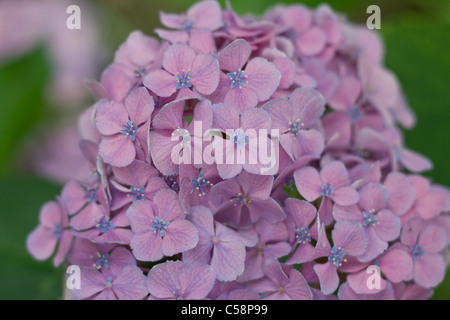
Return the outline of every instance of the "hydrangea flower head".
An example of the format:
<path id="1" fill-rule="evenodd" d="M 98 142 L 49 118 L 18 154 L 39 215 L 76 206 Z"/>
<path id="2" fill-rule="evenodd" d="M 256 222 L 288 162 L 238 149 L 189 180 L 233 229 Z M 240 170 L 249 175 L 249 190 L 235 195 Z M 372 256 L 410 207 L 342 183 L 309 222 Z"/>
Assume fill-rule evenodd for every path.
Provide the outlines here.
<path id="1" fill-rule="evenodd" d="M 411 129 L 415 120 L 394 74 L 383 65 L 384 46 L 377 33 L 351 23 L 325 4 L 313 9 L 300 4 L 270 8 L 262 17 L 239 16 L 228 3 L 223 9 L 216 0 L 204 0 L 195 4 L 184 13 L 159 13 L 163 27 L 155 30 L 160 40 L 134 30 L 119 48 L 111 65 L 102 73 L 100 81 L 90 80 L 89 84 L 98 101 L 80 116 L 81 152 L 86 159 L 86 173 L 65 184 L 58 201 L 46 203 L 41 210 L 39 224 L 27 238 L 27 250 L 38 260 L 49 259 L 55 251 L 54 264 L 79 265 L 81 272 L 81 289 L 70 290 L 76 299 L 139 299 L 158 300 L 223 299 L 250 300 L 265 299 L 303 300 L 316 299 L 427 299 L 444 279 L 450 242 L 450 189 L 435 184 L 420 173 L 432 168 L 431 161 L 407 147 L 400 126 Z"/>

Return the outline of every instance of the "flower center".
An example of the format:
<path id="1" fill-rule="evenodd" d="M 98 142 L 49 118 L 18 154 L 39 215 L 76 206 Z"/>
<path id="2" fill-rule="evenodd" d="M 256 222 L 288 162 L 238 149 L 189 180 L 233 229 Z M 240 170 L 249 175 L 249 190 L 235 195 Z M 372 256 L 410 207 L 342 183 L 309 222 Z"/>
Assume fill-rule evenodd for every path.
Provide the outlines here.
<path id="1" fill-rule="evenodd" d="M 145 69 L 145 67 L 141 67 L 139 68 L 135 70 L 134 69 L 134 73 L 136 77 L 137 78 L 142 78 L 146 76 Z"/>
<path id="2" fill-rule="evenodd" d="M 227 75 L 231 81 L 231 88 L 234 88 L 238 86 L 240 88 L 244 87 L 248 82 L 247 77 L 248 77 L 243 70 L 239 69 L 237 72 L 229 73 L 227 73 Z"/>
<path id="3" fill-rule="evenodd" d="M 178 300 L 183 300 L 184 290 L 181 289 L 181 287 L 177 287 L 177 288 L 173 293 L 173 294 L 177 301 Z"/>
<path id="4" fill-rule="evenodd" d="M 97 199 L 96 195 L 97 189 L 87 189 L 86 192 L 85 199 L 87 203 L 93 202 L 97 202 L 98 199 Z"/>
<path id="5" fill-rule="evenodd" d="M 105 283 L 105 289 L 111 289 L 112 285 L 112 277 L 108 277 Z"/>
<path id="6" fill-rule="evenodd" d="M 422 257 L 425 253 L 423 247 L 418 244 L 415 246 L 410 248 L 410 253 L 411 251 L 413 260 L 415 260 Z"/>
<path id="7" fill-rule="evenodd" d="M 250 205 L 252 202 L 245 194 L 239 193 L 238 194 L 235 198 L 230 199 L 230 202 L 235 202 L 234 205 L 235 206 L 239 205 L 237 204 Z"/>
<path id="8" fill-rule="evenodd" d="M 156 216 L 154 221 L 149 221 L 154 223 L 150 226 L 149 230 L 154 232 L 155 234 L 157 231 L 162 238 L 164 235 L 165 230 L 171 222 L 165 221 L 157 216 Z"/>
<path id="9" fill-rule="evenodd" d="M 133 202 L 137 201 L 138 200 L 144 200 L 145 196 L 144 195 L 145 188 L 143 187 L 138 188 L 134 187 L 131 187 L 130 190 L 133 194 Z"/>
<path id="10" fill-rule="evenodd" d="M 200 173 L 197 178 L 198 179 L 191 179 L 191 183 L 193 186 L 191 193 L 195 191 L 198 191 L 198 195 L 199 197 L 207 195 L 206 194 L 205 189 L 203 188 L 208 186 L 212 187 L 213 185 L 211 182 L 204 179 L 204 174 L 202 173 Z"/>
<path id="11" fill-rule="evenodd" d="M 53 228 L 52 233 L 55 238 L 60 239 L 62 234 L 64 230 L 61 224 L 59 223 L 55 223 Z"/>
<path id="12" fill-rule="evenodd" d="M 168 176 L 164 176 L 163 179 L 165 183 L 169 186 L 169 188 L 175 191 L 178 191 L 179 189 L 177 185 L 176 179 L 175 175 L 172 175 Z"/>
<path id="13" fill-rule="evenodd" d="M 122 125 L 126 129 L 121 130 L 121 134 L 122 133 L 125 135 L 130 137 L 132 141 L 135 141 L 136 137 L 135 132 L 136 134 L 137 126 L 134 125 L 132 121 L 128 120 L 126 124 Z"/>
<path id="14" fill-rule="evenodd" d="M 343 248 L 339 247 L 337 249 L 334 245 L 328 258 L 329 262 L 330 261 L 337 267 L 342 266 L 342 262 L 347 262 L 347 258 L 346 260 L 344 257 L 346 254 L 346 252 L 344 252 Z"/>
<path id="15" fill-rule="evenodd" d="M 101 270 L 103 267 L 108 268 L 109 268 L 109 260 L 108 262 L 109 255 L 108 253 L 102 254 L 99 250 L 97 253 L 97 258 L 98 258 L 96 263 L 92 266 L 99 270 Z"/>
<path id="16" fill-rule="evenodd" d="M 324 184 L 321 187 L 321 195 L 327 197 L 331 198 L 334 192 L 334 188 L 333 188 L 331 183 L 328 183 L 328 186 Z"/>
<path id="17" fill-rule="evenodd" d="M 363 114 L 362 113 L 360 109 L 355 105 L 346 111 L 346 113 L 350 119 L 351 123 L 355 123 L 357 120 L 361 118 Z"/>
<path id="18" fill-rule="evenodd" d="M 373 209 L 372 209 L 367 212 L 364 211 L 362 212 L 364 219 L 363 223 L 364 227 L 370 226 L 373 227 L 380 223 L 381 222 L 377 221 L 377 214 L 374 214 L 375 210 Z"/>
<path id="19" fill-rule="evenodd" d="M 188 19 L 184 21 L 181 26 L 180 29 L 185 31 L 189 32 L 191 31 L 193 26 L 193 22 L 190 20 Z"/>
<path id="20" fill-rule="evenodd" d="M 174 139 L 176 139 L 180 140 L 181 137 L 181 143 L 185 146 L 189 143 L 191 142 L 191 135 L 189 131 L 183 128 L 177 128 L 172 134 L 173 141 L 177 141 Z"/>
<path id="21" fill-rule="evenodd" d="M 298 243 L 303 244 L 301 243 L 311 242 L 310 231 L 308 227 L 302 227 L 300 228 L 295 228 L 296 238 Z"/>
<path id="22" fill-rule="evenodd" d="M 232 141 L 237 144 L 237 149 L 240 150 L 249 142 L 249 137 L 245 135 L 245 131 L 241 128 L 235 130 L 235 135 L 231 136 L 231 141 Z"/>
<path id="23" fill-rule="evenodd" d="M 105 233 L 107 231 L 115 228 L 115 225 L 111 222 L 109 217 L 102 217 L 98 222 L 96 225 L 96 227 L 101 233 Z"/>
<path id="24" fill-rule="evenodd" d="M 288 130 L 289 131 L 291 132 L 291 136 L 295 136 L 294 137 L 298 136 L 299 132 L 302 127 L 304 127 L 304 123 L 299 119 L 298 119 L 293 122 L 289 122 L 289 126 L 290 126 Z"/>
<path id="25" fill-rule="evenodd" d="M 182 73 L 177 72 L 177 74 L 175 77 L 177 81 L 176 88 L 177 90 L 182 88 L 183 87 L 189 88 L 193 86 L 191 85 L 190 81 L 191 75 L 190 76 L 190 71 L 189 69 L 187 73 L 185 73 L 185 70 L 183 69 Z"/>

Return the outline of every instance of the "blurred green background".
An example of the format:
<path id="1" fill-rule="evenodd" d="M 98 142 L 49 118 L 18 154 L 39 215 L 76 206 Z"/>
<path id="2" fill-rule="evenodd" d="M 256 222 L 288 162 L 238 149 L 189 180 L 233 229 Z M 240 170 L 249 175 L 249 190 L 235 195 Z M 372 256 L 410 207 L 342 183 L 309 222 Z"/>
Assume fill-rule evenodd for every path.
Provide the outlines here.
<path id="1" fill-rule="evenodd" d="M 50 104 L 45 97 L 45 90 L 52 73 L 52 63 L 43 43 L 23 54 L 0 62 L 0 285 L 0 299 L 59 299 L 62 295 L 62 268 L 53 268 L 51 261 L 37 262 L 25 251 L 25 241 L 27 234 L 38 224 L 38 213 L 42 204 L 58 195 L 61 189 L 60 184 L 26 170 L 21 165 L 24 161 L 24 147 L 44 128 L 51 128 L 63 118 L 73 117 L 94 101 L 89 97 L 79 103 L 79 107 L 67 111 Z M 365 23 L 368 16 L 365 9 L 373 3 L 381 7 L 381 34 L 384 39 L 386 48 L 386 66 L 396 73 L 408 100 L 418 119 L 416 127 L 405 133 L 406 146 L 427 156 L 434 162 L 434 169 L 426 174 L 436 183 L 450 186 L 450 167 L 449 163 L 450 113 L 450 1 L 392 0 L 376 1 L 346 0 L 328 1 L 335 10 L 348 16 L 349 20 L 358 23 Z M 104 63 L 98 66 L 97 79 L 102 69 L 113 59 L 114 50 L 126 39 L 129 32 L 139 29 L 152 36 L 154 28 L 159 26 L 158 11 L 175 12 L 185 11 L 195 0 L 167 0 L 163 1 L 143 0 L 93 0 L 89 3 L 100 29 L 101 44 L 105 49 Z M 251 13 L 257 15 L 262 13 L 269 7 L 280 2 L 272 0 L 232 1 L 232 6 L 240 14 Z M 450 299 L 450 271 L 444 282 L 436 290 L 433 299 Z M 302 2 L 310 7 L 315 7 L 323 1 L 306 0 Z M 293 3 L 298 1 L 285 1 L 281 3 Z M 83 15 L 83 3 L 79 3 Z"/>

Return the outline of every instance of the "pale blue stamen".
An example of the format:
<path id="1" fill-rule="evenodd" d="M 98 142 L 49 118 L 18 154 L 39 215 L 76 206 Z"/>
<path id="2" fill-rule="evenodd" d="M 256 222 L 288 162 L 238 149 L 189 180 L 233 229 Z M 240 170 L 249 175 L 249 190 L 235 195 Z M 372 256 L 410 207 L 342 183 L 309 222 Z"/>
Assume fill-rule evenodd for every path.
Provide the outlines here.
<path id="1" fill-rule="evenodd" d="M 240 128 L 236 130 L 235 131 L 235 135 L 231 137 L 231 140 L 237 145 L 237 149 L 240 150 L 249 142 L 249 137 L 245 135 L 244 129 Z"/>
<path id="2" fill-rule="evenodd" d="M 334 188 L 333 188 L 331 183 L 329 183 L 328 186 L 324 184 L 321 187 L 321 196 L 331 198 L 334 192 Z"/>
<path id="3" fill-rule="evenodd" d="M 379 225 L 379 221 L 377 221 L 377 216 L 378 215 L 374 214 L 375 209 L 374 211 L 373 209 L 368 212 L 363 211 L 362 213 L 364 218 L 363 224 L 365 227 L 370 226 L 372 227 L 377 225 L 378 223 Z"/>
<path id="4" fill-rule="evenodd" d="M 87 203 L 93 202 L 97 202 L 97 198 L 96 195 L 97 189 L 87 189 L 85 198 Z"/>
<path id="5" fill-rule="evenodd" d="M 245 72 L 239 69 L 237 72 L 229 73 L 227 73 L 227 75 L 231 81 L 231 88 L 234 88 L 238 86 L 240 88 L 244 87 L 248 82 L 246 79 L 247 77 L 248 76 L 243 73 Z"/>
<path id="6" fill-rule="evenodd" d="M 143 187 L 138 188 L 132 187 L 131 186 L 130 190 L 133 194 L 133 202 L 136 202 L 138 200 L 143 200 L 145 199 L 145 195 L 144 194 L 145 188 Z"/>
<path id="7" fill-rule="evenodd" d="M 105 289 L 110 289 L 112 286 L 112 277 L 108 277 L 106 280 L 105 285 Z"/>
<path id="8" fill-rule="evenodd" d="M 292 136 L 297 137 L 300 132 L 300 130 L 303 126 L 304 128 L 304 123 L 299 119 L 298 119 L 293 122 L 289 122 L 289 127 L 288 131 L 290 132 Z"/>
<path id="9" fill-rule="evenodd" d="M 342 262 L 348 262 L 346 261 L 348 260 L 343 257 L 347 254 L 346 253 L 341 247 L 336 248 L 334 245 L 328 258 L 329 261 L 333 261 L 331 262 L 337 267 L 338 267 L 342 266 Z"/>
<path id="10" fill-rule="evenodd" d="M 425 253 L 423 247 L 418 244 L 415 246 L 410 248 L 410 253 L 411 251 L 413 260 L 415 260 L 422 257 Z"/>
<path id="11" fill-rule="evenodd" d="M 311 242 L 310 232 L 308 227 L 303 227 L 299 228 L 295 228 L 296 238 L 298 243 L 307 243 Z"/>
<path id="12" fill-rule="evenodd" d="M 187 20 L 184 21 L 181 26 L 180 29 L 185 31 L 189 32 L 191 31 L 193 26 L 193 22 L 187 19 Z"/>
<path id="13" fill-rule="evenodd" d="M 96 225 L 96 227 L 101 233 L 105 233 L 107 231 L 115 228 L 115 225 L 111 222 L 109 217 L 102 217 L 98 222 Z"/>
<path id="14" fill-rule="evenodd" d="M 233 206 L 242 205 L 251 205 L 252 201 L 246 195 L 242 193 L 238 193 L 236 197 L 230 199 L 230 203 L 231 202 L 235 205 Z"/>
<path id="15" fill-rule="evenodd" d="M 175 77 L 177 81 L 176 88 L 177 90 L 182 88 L 183 87 L 189 88 L 193 86 L 191 85 L 190 80 L 191 76 L 189 71 L 185 74 L 184 69 L 182 73 L 183 74 L 177 73 L 177 75 Z"/>
<path id="16" fill-rule="evenodd" d="M 204 187 L 211 186 L 212 188 L 213 184 L 211 182 L 205 179 L 204 178 L 204 174 L 202 173 L 200 173 L 197 178 L 198 179 L 191 179 L 191 183 L 193 186 L 191 193 L 195 191 L 198 191 L 198 195 L 199 197 L 207 195 L 206 194 L 205 190 L 204 192 Z"/>
<path id="17" fill-rule="evenodd" d="M 58 240 L 60 239 L 62 234 L 64 230 L 61 224 L 60 223 L 56 223 L 55 222 L 54 227 L 52 231 L 53 236 L 55 236 Z"/>
<path id="18" fill-rule="evenodd" d="M 153 220 L 153 224 L 149 229 L 149 230 L 154 232 L 155 234 L 157 231 L 162 238 L 164 235 L 165 229 L 169 226 L 170 222 L 166 221 L 165 221 L 157 216 L 156 215 L 154 222 Z"/>
<path id="19" fill-rule="evenodd" d="M 134 125 L 132 121 L 128 120 L 126 124 L 122 125 L 122 126 L 126 128 L 123 130 L 121 130 L 121 134 L 122 133 L 125 135 L 130 137 L 132 141 L 135 141 L 136 137 L 136 134 L 137 126 Z"/>
<path id="20" fill-rule="evenodd" d="M 364 115 L 362 113 L 359 107 L 355 105 L 346 111 L 346 114 L 349 116 L 351 123 L 354 123 Z"/>
<path id="21" fill-rule="evenodd" d="M 171 176 L 164 176 L 163 179 L 165 183 L 169 186 L 169 188 L 175 191 L 178 191 L 179 189 L 177 185 L 176 178 L 174 175 L 169 175 Z"/>
<path id="22" fill-rule="evenodd" d="M 109 268 L 109 263 L 108 258 L 109 260 L 109 255 L 108 253 L 104 254 L 98 251 L 97 254 L 97 259 L 98 257 L 97 263 L 94 264 L 94 267 L 99 270 L 101 270 L 103 267 L 108 268 Z"/>

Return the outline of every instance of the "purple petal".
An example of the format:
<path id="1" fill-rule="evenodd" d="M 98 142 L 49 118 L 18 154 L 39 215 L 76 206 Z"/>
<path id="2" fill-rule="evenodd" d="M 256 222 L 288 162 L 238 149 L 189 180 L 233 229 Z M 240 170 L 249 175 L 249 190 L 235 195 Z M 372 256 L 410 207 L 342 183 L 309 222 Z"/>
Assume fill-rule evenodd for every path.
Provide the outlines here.
<path id="1" fill-rule="evenodd" d="M 131 240 L 130 245 L 133 251 L 134 256 L 139 260 L 144 261 L 155 261 L 159 260 L 163 257 L 162 244 L 162 239 L 160 235 L 151 231 L 143 233 L 138 233 L 134 234 Z"/>
<path id="2" fill-rule="evenodd" d="M 361 189 L 360 193 L 360 197 L 359 206 L 367 212 L 371 210 L 375 210 L 377 212 L 385 208 L 387 204 L 387 202 L 389 195 L 386 189 L 383 185 L 376 183 L 370 183 Z"/>
<path id="3" fill-rule="evenodd" d="M 258 57 L 251 60 L 248 64 L 245 69 L 245 73 L 248 77 L 248 82 L 245 86 L 255 92 L 259 101 L 264 101 L 270 98 L 275 91 L 278 87 L 280 83 L 281 77 L 280 73 L 273 63 L 269 62 L 263 58 Z"/>
<path id="4" fill-rule="evenodd" d="M 304 124 L 304 128 L 309 128 L 317 123 L 320 117 L 323 113 L 325 109 L 325 104 L 326 102 L 322 94 L 318 91 L 314 89 L 308 88 L 297 88 L 290 96 L 289 100 L 292 104 L 292 120 L 300 119 L 303 124 Z"/>
<path id="5" fill-rule="evenodd" d="M 161 218 L 167 221 L 171 221 L 180 218 L 184 218 L 185 215 L 183 211 L 177 195 L 173 190 L 168 189 L 164 189 L 157 192 L 154 197 L 153 202 L 157 209 L 157 215 Z"/>
<path id="6" fill-rule="evenodd" d="M 150 73 L 145 77 L 143 82 L 145 86 L 153 92 L 162 97 L 169 97 L 176 92 L 176 88 L 177 82 L 175 77 L 171 74 L 164 70 L 157 70 Z"/>
<path id="7" fill-rule="evenodd" d="M 332 232 L 332 236 L 335 247 L 341 247 L 351 255 L 356 256 L 362 255 L 366 249 L 367 245 L 367 238 L 363 228 L 362 228 L 360 224 L 348 221 L 341 221 L 336 223 Z"/>
<path id="8" fill-rule="evenodd" d="M 76 297 L 84 299 L 90 297 L 99 292 L 103 291 L 105 286 L 106 282 L 105 276 L 98 270 L 93 268 L 82 267 L 80 270 L 80 277 L 81 275 L 80 284 L 80 289 L 72 289 L 71 291 Z"/>
<path id="9" fill-rule="evenodd" d="M 40 225 L 28 235 L 26 242 L 27 244 L 27 249 L 35 259 L 40 260 L 45 260 L 49 258 L 53 253 L 55 249 L 58 239 L 52 234 L 52 230 Z"/>
<path id="10" fill-rule="evenodd" d="M 146 88 L 142 87 L 138 87 L 140 88 L 133 89 L 127 97 L 125 101 L 125 106 L 127 110 L 131 120 L 135 125 L 139 125 L 148 121 L 150 121 L 150 117 L 154 109 L 154 103 L 153 99 L 148 92 Z"/>
<path id="11" fill-rule="evenodd" d="M 190 300 L 197 300 L 204 299 L 209 293 L 212 289 L 215 283 L 215 274 L 212 268 L 203 264 L 202 266 L 189 266 L 185 268 L 179 273 L 179 277 L 180 285 L 184 290 L 183 298 Z"/>
<path id="12" fill-rule="evenodd" d="M 123 129 L 123 125 L 127 123 L 128 119 L 128 114 L 123 104 L 113 101 L 106 101 L 102 100 L 97 106 L 95 114 L 95 125 L 99 132 L 103 135 L 112 135 L 118 133 Z"/>
<path id="13" fill-rule="evenodd" d="M 116 278 L 113 282 L 113 289 L 115 293 L 120 300 L 141 300 L 148 295 L 148 291 L 146 283 L 146 278 L 141 269 L 134 265 L 129 266 L 125 267 L 121 275 Z"/>
<path id="14" fill-rule="evenodd" d="M 311 203 L 293 198 L 288 198 L 285 202 L 285 208 L 287 213 L 292 217 L 297 228 L 304 227 L 308 227 L 317 215 L 317 210 Z"/>
<path id="15" fill-rule="evenodd" d="M 186 265 L 181 261 L 167 261 L 167 262 L 155 265 L 149 272 L 147 278 L 147 284 L 149 291 L 151 295 L 157 298 L 163 299 L 168 298 L 174 298 L 174 292 L 180 287 L 180 283 L 178 279 L 179 275 L 181 271 Z"/>
<path id="16" fill-rule="evenodd" d="M 126 214 L 130 222 L 131 229 L 136 233 L 143 233 L 148 231 L 152 223 L 151 222 L 155 218 L 151 202 L 147 200 L 140 200 L 132 204 L 127 211 Z"/>
<path id="17" fill-rule="evenodd" d="M 386 285 L 386 281 L 381 278 L 380 281 L 380 288 L 368 288 L 368 282 L 369 278 L 374 274 L 372 273 L 367 273 L 366 268 L 358 272 L 347 275 L 347 282 L 354 291 L 358 294 L 375 294 L 385 289 Z"/>
<path id="18" fill-rule="evenodd" d="M 439 254 L 432 254 L 426 253 L 426 254 L 414 261 L 414 268 L 413 272 L 414 276 L 414 280 L 417 284 L 422 286 L 426 288 L 431 288 L 436 286 L 441 283 L 444 278 L 445 274 L 445 263 L 443 257 Z"/>
<path id="19" fill-rule="evenodd" d="M 217 1 L 207 0 L 196 3 L 187 11 L 187 18 L 194 22 L 194 26 L 197 28 L 204 28 L 213 31 L 221 27 L 223 23 L 222 20 L 222 12 L 220 6 Z"/>
<path id="20" fill-rule="evenodd" d="M 410 150 L 404 149 L 401 152 L 400 156 L 401 162 L 407 169 L 413 172 L 420 172 L 427 171 L 433 168 L 433 166 L 429 159 L 417 153 Z"/>
<path id="21" fill-rule="evenodd" d="M 331 262 L 328 262 L 324 264 L 318 264 L 314 265 L 314 270 L 319 278 L 321 290 L 325 295 L 332 294 L 338 287 L 339 283 L 339 279 L 336 268 Z"/>
<path id="22" fill-rule="evenodd" d="M 119 134 L 109 137 L 105 137 L 102 141 L 99 147 L 99 152 L 105 162 L 114 166 L 120 167 L 124 167 L 132 163 L 136 156 L 136 150 L 132 140 L 127 136 L 123 134 Z"/>
<path id="23" fill-rule="evenodd" d="M 338 161 L 333 161 L 323 167 L 320 172 L 321 181 L 325 184 L 331 184 L 334 190 L 336 190 L 342 187 L 350 185 L 350 183 L 348 175 L 347 170 L 343 163 Z"/>
<path id="24" fill-rule="evenodd" d="M 411 185 L 410 181 L 405 175 L 396 172 L 392 172 L 388 174 L 385 180 L 384 185 L 389 193 L 388 206 L 393 212 L 399 215 L 403 215 L 410 209 L 413 204 L 415 198 L 415 194 L 414 189 Z"/>
<path id="25" fill-rule="evenodd" d="M 192 66 L 196 55 L 193 49 L 192 49 L 185 44 L 178 43 L 169 47 L 166 51 L 164 55 L 163 62 L 163 67 L 169 72 L 173 75 L 175 75 L 179 72 L 187 71 L 192 70 Z"/>
<path id="26" fill-rule="evenodd" d="M 178 253 L 186 251 L 196 246 L 199 240 L 197 230 L 195 226 L 190 222 L 186 220 L 182 219 L 173 220 L 165 231 L 163 240 L 162 244 L 162 248 L 164 255 L 168 256 L 172 256 Z"/>
<path id="27" fill-rule="evenodd" d="M 397 249 L 392 249 L 382 256 L 379 261 L 379 265 L 384 275 L 391 281 L 395 283 L 399 282 L 404 281 L 411 278 L 413 269 L 413 262 L 409 254 L 403 250 Z"/>
<path id="28" fill-rule="evenodd" d="M 213 93 L 216 90 L 219 83 L 219 76 L 220 70 L 218 61 L 212 56 L 208 54 L 198 54 L 193 63 L 191 75 L 191 82 L 192 84 L 198 92 L 204 95 L 208 95 Z"/>
<path id="29" fill-rule="evenodd" d="M 295 171 L 294 176 L 296 186 L 299 192 L 306 200 L 311 202 L 315 200 L 321 196 L 321 190 L 322 182 L 319 174 L 315 168 L 311 167 L 305 167 Z"/>
<path id="30" fill-rule="evenodd" d="M 418 242 L 426 252 L 431 253 L 437 253 L 443 250 L 447 245 L 447 235 L 446 231 L 443 227 L 435 225 L 429 225 L 423 229 L 420 233 L 419 237 Z"/>
<path id="31" fill-rule="evenodd" d="M 397 239 L 400 234 L 401 227 L 401 223 L 400 219 L 389 210 L 385 209 L 380 211 L 376 216 L 376 218 L 379 223 L 374 227 L 376 233 L 379 237 L 385 241 L 391 241 Z"/>
<path id="32" fill-rule="evenodd" d="M 326 36 L 324 32 L 320 29 L 316 27 L 312 27 L 298 37 L 295 42 L 298 49 L 301 53 L 308 56 L 312 56 L 317 54 L 321 52 L 324 48 L 326 44 Z"/>
<path id="33" fill-rule="evenodd" d="M 221 69 L 231 72 L 235 72 L 242 68 L 247 61 L 251 54 L 252 50 L 251 46 L 246 41 L 242 39 L 238 39 L 233 42 L 223 49 L 218 55 L 219 64 Z"/>
<path id="34" fill-rule="evenodd" d="M 228 104 L 234 105 L 240 112 L 248 108 L 251 108 L 256 106 L 258 102 L 258 98 L 256 93 L 252 90 L 246 86 L 244 87 L 236 87 L 229 90 L 225 97 L 224 102 Z"/>

